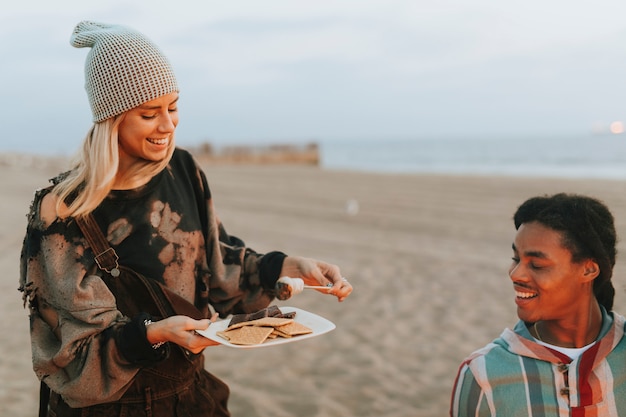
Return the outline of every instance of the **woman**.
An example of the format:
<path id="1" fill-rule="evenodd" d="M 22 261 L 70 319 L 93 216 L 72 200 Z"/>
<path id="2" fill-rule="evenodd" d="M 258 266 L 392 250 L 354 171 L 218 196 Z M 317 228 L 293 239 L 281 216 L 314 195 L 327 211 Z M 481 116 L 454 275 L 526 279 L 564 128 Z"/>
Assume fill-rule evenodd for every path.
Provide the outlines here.
<path id="1" fill-rule="evenodd" d="M 519 321 L 513 330 L 506 329 L 499 338 L 471 355 L 461 364 L 452 395 L 451 416 L 597 416 L 608 417 L 626 414 L 626 341 L 624 337 L 624 318 L 612 311 L 614 290 L 611 280 L 616 254 L 616 235 L 613 216 L 605 205 L 596 199 L 580 195 L 559 194 L 529 199 L 520 206 L 514 216 L 514 223 L 517 230 L 513 244 L 513 259 L 509 272 L 514 289 Z"/>
<path id="2" fill-rule="evenodd" d="M 31 209 L 21 260 L 21 289 L 30 309 L 33 364 L 36 374 L 51 391 L 49 408 L 44 404 L 41 414 L 53 416 L 110 416 L 119 415 L 192 416 L 227 415 L 228 387 L 204 370 L 202 350 L 216 343 L 193 332 L 210 325 L 210 307 L 223 317 L 233 313 L 253 312 L 267 307 L 275 296 L 274 287 L 279 276 L 302 277 L 307 284 L 333 284 L 329 292 L 342 301 L 353 291 L 336 266 L 307 258 L 288 256 L 278 251 L 260 255 L 226 232 L 215 213 L 206 178 L 189 153 L 175 147 L 174 134 L 178 121 L 178 87 L 172 68 L 160 50 L 146 37 L 130 28 L 84 21 L 77 25 L 70 40 L 73 46 L 91 48 L 85 63 L 86 88 L 95 123 L 83 143 L 82 154 L 71 170 L 53 180 L 53 185 L 36 193 Z M 150 278 L 144 292 L 136 289 L 139 278 L 128 281 L 130 269 Z M 152 315 L 141 306 L 158 307 L 159 317 Z M 112 256 L 113 268 L 102 265 L 108 256 Z M 105 249 L 97 252 L 100 233 Z M 181 304 L 190 315 L 179 314 Z M 125 315 L 121 307 L 136 314 Z"/>

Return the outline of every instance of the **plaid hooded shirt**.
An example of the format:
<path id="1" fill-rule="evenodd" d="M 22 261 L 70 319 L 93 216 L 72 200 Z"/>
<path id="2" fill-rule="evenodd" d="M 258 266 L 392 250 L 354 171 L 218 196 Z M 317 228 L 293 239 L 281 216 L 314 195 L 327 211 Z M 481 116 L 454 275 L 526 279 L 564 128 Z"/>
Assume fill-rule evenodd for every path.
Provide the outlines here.
<path id="1" fill-rule="evenodd" d="M 505 329 L 499 338 L 471 354 L 461 365 L 454 384 L 450 410 L 450 417 L 498 416 L 513 417 L 517 416 L 532 417 L 609 417 L 626 416 L 626 341 L 624 337 L 625 318 L 615 313 L 607 313 L 603 308 L 603 325 L 597 342 L 574 361 L 562 353 L 536 343 L 530 334 L 524 322 L 519 321 L 513 330 Z"/>

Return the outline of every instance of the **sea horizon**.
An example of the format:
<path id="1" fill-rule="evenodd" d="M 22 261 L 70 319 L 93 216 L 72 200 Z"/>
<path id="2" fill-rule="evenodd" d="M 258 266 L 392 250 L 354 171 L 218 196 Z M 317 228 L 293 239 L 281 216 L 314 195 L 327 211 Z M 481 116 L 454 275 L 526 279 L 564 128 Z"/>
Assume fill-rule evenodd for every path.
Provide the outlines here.
<path id="1" fill-rule="evenodd" d="M 322 142 L 320 151 L 323 168 L 386 173 L 446 174 L 457 175 L 496 175 L 534 177 L 621 179 L 626 179 L 626 135 L 589 135 L 574 136 L 511 138 L 504 139 L 492 138 L 481 138 L 471 139 L 463 138 L 406 140 L 402 139 L 381 141 L 377 140 Z"/>
<path id="2" fill-rule="evenodd" d="M 288 141 L 284 140 L 252 142 L 240 142 L 241 146 L 288 145 L 318 144 L 321 169 L 400 174 L 500 175 L 509 176 L 575 178 L 626 179 L 626 135 L 588 135 L 572 136 L 497 138 L 445 138 L 387 139 L 383 138 L 351 139 L 300 140 Z M 0 149 L 0 155 L 28 155 L 44 157 L 72 157 L 79 147 L 72 152 L 57 152 L 40 148 L 36 151 L 24 151 Z M 238 143 L 218 142 L 213 145 L 217 148 Z M 181 148 L 190 148 L 199 144 L 180 143 Z"/>

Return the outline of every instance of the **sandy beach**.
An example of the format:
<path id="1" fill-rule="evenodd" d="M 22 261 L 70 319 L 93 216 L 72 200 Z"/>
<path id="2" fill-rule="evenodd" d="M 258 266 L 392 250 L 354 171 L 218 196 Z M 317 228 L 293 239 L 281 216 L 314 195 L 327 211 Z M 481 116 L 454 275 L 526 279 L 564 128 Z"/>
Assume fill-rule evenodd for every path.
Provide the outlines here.
<path id="1" fill-rule="evenodd" d="M 447 415 L 451 386 L 460 361 L 473 350 L 483 346 L 516 321 L 513 293 L 507 274 L 513 234 L 512 213 L 523 200 L 534 195 L 564 191 L 588 194 L 604 200 L 615 214 L 619 236 L 626 237 L 626 181 L 529 178 L 367 174 L 324 170 L 311 166 L 205 166 L 220 215 L 228 231 L 258 251 L 281 250 L 289 254 L 319 258 L 338 264 L 355 287 L 354 294 L 343 303 L 310 290 L 277 305 L 295 306 L 321 315 L 337 324 L 335 330 L 323 336 L 281 346 L 247 350 L 218 346 L 205 351 L 207 368 L 231 386 L 230 408 L 234 417 L 282 417 L 293 416 L 330 417 L 439 417 Z M 0 330 L 3 353 L 0 357 L 0 415 L 16 417 L 36 416 L 39 385 L 31 368 L 27 310 L 22 308 L 21 294 L 17 291 L 20 249 L 26 222 L 25 216 L 34 190 L 47 184 L 47 179 L 59 171 L 58 163 L 52 159 L 0 158 L 2 224 L 0 246 Z M 622 240 L 614 276 L 617 311 L 626 314 L 626 251 Z"/>

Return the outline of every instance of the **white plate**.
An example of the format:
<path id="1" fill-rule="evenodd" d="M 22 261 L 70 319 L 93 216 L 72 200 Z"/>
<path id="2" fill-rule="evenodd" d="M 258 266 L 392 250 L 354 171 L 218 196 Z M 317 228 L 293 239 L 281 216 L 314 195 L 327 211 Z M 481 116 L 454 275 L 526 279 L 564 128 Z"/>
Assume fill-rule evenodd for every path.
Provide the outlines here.
<path id="1" fill-rule="evenodd" d="M 217 321 L 211 324 L 207 330 L 196 330 L 199 334 L 224 345 L 236 348 L 254 348 L 272 346 L 280 344 L 295 342 L 324 334 L 336 328 L 335 324 L 328 320 L 320 316 L 304 310 L 295 307 L 279 306 L 282 313 L 297 312 L 293 320 L 312 329 L 313 333 L 286 338 L 279 337 L 274 339 L 268 339 L 264 342 L 256 345 L 239 345 L 233 344 L 215 333 L 226 329 L 232 317 L 230 316 L 223 320 Z"/>

